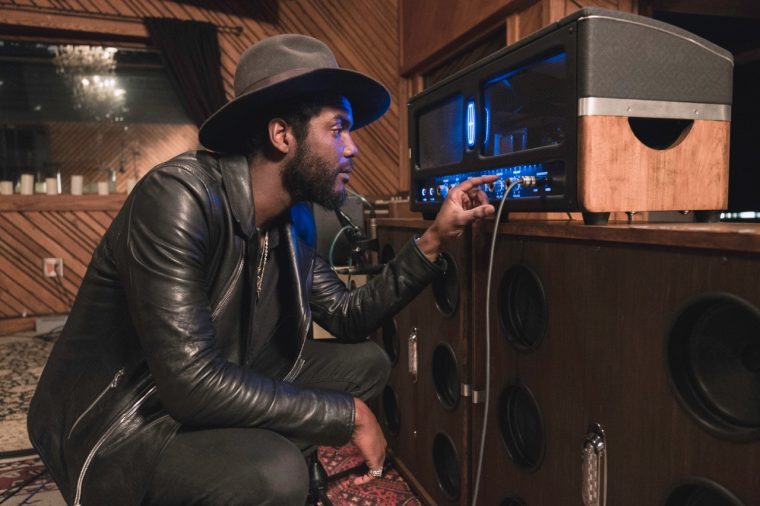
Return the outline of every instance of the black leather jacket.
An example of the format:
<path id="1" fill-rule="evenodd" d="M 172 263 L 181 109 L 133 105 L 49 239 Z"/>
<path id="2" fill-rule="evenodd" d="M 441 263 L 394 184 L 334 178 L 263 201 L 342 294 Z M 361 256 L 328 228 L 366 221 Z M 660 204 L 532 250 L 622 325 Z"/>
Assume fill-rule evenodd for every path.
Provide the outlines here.
<path id="1" fill-rule="evenodd" d="M 288 261 L 281 268 L 281 282 L 289 284 L 293 306 L 283 309 L 290 332 L 267 350 L 266 360 L 248 355 L 248 330 L 252 316 L 251 291 L 259 242 L 252 203 L 249 171 L 245 157 L 221 157 L 205 152 L 191 152 L 156 167 L 137 185 L 96 249 L 66 325 L 49 358 L 30 406 L 28 421 L 29 435 L 68 503 L 91 505 L 139 505 L 157 457 L 181 424 L 198 427 L 261 427 L 316 444 L 345 444 L 353 430 L 354 405 L 351 397 L 340 393 L 299 388 L 288 382 L 303 364 L 300 354 L 304 340 L 311 337 L 312 318 L 341 340 L 361 340 L 412 299 L 441 269 L 426 259 L 412 241 L 365 286 L 349 292 L 315 250 L 315 226 L 309 208 L 297 204 L 280 226 L 280 244 L 286 248 Z"/>

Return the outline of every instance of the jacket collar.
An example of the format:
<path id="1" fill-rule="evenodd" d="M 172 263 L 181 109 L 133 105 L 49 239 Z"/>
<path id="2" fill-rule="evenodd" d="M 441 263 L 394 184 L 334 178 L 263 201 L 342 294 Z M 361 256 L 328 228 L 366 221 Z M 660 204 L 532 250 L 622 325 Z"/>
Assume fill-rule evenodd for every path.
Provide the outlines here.
<path id="1" fill-rule="evenodd" d="M 255 230 L 255 216 L 251 185 L 250 172 L 246 157 L 236 155 L 220 157 L 220 164 L 224 188 L 229 200 L 230 208 L 234 217 L 246 238 L 250 239 Z"/>

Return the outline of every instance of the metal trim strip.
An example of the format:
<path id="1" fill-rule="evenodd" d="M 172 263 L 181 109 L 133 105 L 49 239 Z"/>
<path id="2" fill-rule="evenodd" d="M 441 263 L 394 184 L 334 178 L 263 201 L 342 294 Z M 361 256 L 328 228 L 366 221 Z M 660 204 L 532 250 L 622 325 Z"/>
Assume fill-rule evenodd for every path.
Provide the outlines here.
<path id="1" fill-rule="evenodd" d="M 724 104 L 709 104 L 681 102 L 594 97 L 585 97 L 578 100 L 578 116 L 613 116 L 679 119 L 731 121 L 731 106 Z"/>

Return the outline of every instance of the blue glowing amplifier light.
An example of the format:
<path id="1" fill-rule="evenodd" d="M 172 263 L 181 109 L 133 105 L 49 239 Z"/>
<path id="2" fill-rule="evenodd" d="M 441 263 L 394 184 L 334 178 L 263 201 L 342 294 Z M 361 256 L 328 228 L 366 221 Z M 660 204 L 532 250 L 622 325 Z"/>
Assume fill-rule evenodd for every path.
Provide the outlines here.
<path id="1" fill-rule="evenodd" d="M 467 102 L 466 125 L 466 129 L 467 145 L 470 149 L 475 146 L 476 136 L 476 126 L 475 107 L 475 103 L 472 99 Z"/>
<path id="2" fill-rule="evenodd" d="M 563 193 L 561 171 L 562 162 L 551 162 L 516 165 L 437 176 L 433 176 L 415 179 L 415 198 L 417 203 L 434 204 L 439 204 L 443 202 L 450 189 L 469 178 L 487 175 L 498 175 L 499 179 L 483 188 L 489 199 L 493 203 L 500 201 L 503 197 L 507 186 L 521 176 L 534 176 L 539 178 L 548 177 L 551 184 L 528 187 L 515 186 L 510 193 L 510 199 L 517 200 L 544 198 L 554 195 L 559 195 Z"/>

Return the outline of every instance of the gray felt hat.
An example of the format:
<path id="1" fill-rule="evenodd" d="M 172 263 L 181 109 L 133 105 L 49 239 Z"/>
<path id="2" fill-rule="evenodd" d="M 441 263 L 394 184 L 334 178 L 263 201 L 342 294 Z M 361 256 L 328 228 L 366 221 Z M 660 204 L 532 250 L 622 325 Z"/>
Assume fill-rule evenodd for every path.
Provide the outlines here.
<path id="1" fill-rule="evenodd" d="M 339 68 L 332 52 L 325 44 L 314 38 L 297 34 L 285 34 L 268 38 L 256 43 L 243 53 L 237 66 L 234 82 L 235 97 L 209 117 L 200 128 L 199 135 L 200 142 L 208 149 L 221 152 L 238 152 L 243 148 L 260 111 L 278 101 L 282 101 L 302 95 L 319 92 L 332 92 L 346 97 L 352 105 L 355 130 L 376 120 L 386 112 L 390 103 L 390 96 L 386 88 L 376 80 L 356 71 Z"/>

